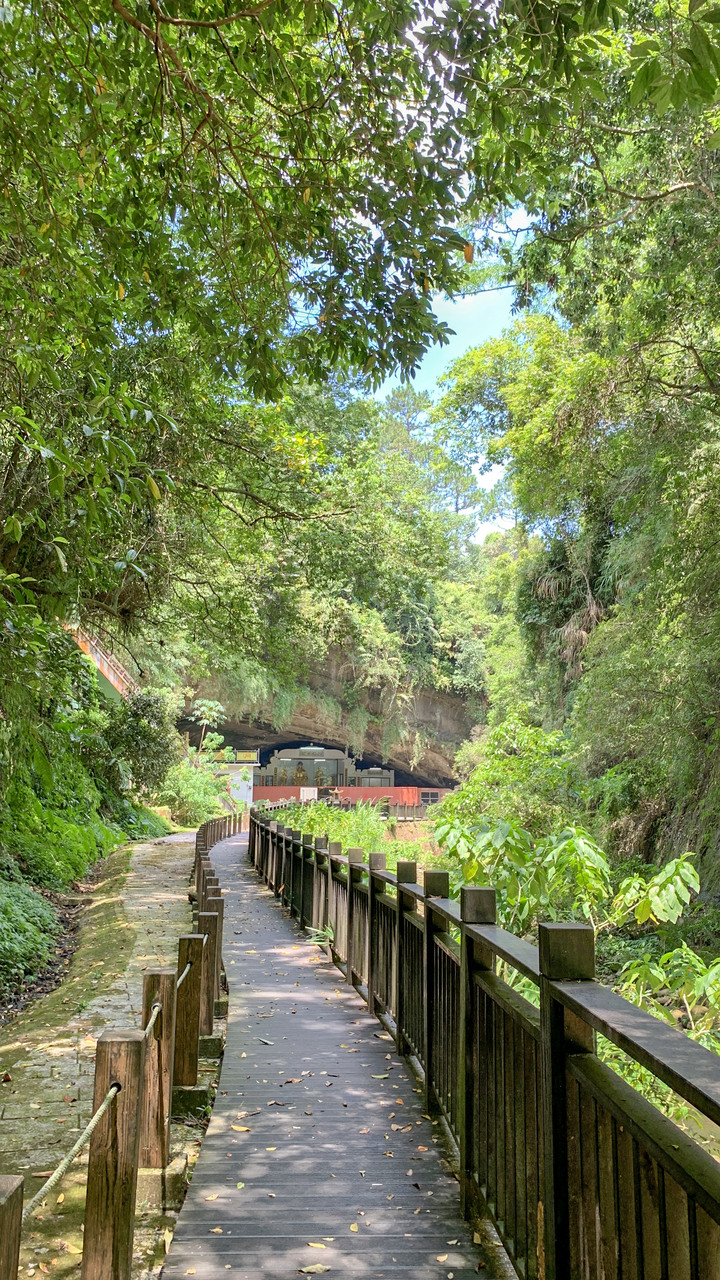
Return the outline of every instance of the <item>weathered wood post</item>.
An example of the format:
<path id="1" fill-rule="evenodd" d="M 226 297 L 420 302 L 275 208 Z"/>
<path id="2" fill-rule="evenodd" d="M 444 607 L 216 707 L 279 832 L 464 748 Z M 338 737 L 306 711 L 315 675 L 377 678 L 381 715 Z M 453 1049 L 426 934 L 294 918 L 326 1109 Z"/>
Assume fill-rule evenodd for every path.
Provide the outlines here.
<path id="1" fill-rule="evenodd" d="M 541 1025 L 541 1078 L 544 1145 L 544 1199 L 542 1213 L 544 1220 L 545 1280 L 575 1280 L 571 1259 L 570 1220 L 570 1195 L 579 1194 L 580 1188 L 570 1188 L 568 1174 L 568 1127 L 566 1089 L 566 1058 L 569 1053 L 592 1052 L 594 1048 L 594 1034 L 589 1026 L 568 1011 L 553 997 L 552 982 L 593 980 L 595 975 L 595 947 L 593 926 L 581 924 L 540 923 L 539 930 L 540 1001 Z"/>
<path id="2" fill-rule="evenodd" d="M 463 1213 L 467 1214 L 471 1208 L 472 1194 L 472 1148 L 478 1085 L 477 1072 L 479 1068 L 474 1055 L 476 1040 L 483 1031 L 475 1022 L 476 1002 L 473 975 L 476 968 L 494 968 L 493 958 L 469 937 L 465 926 L 476 924 L 496 924 L 496 894 L 493 888 L 463 886 L 460 897 L 461 921 L 459 1038 L 458 1069 L 458 1116 L 460 1192 Z"/>
<path id="3" fill-rule="evenodd" d="M 199 903 L 203 890 L 203 877 L 205 873 L 212 874 L 212 864 L 207 854 L 203 853 L 196 870 L 195 889 L 196 898 Z"/>
<path id="4" fill-rule="evenodd" d="M 206 942 L 204 947 L 201 979 L 199 1035 L 212 1035 L 214 1023 L 215 979 L 218 932 L 218 915 L 215 911 L 198 913 L 198 932 L 206 937 Z"/>
<path id="5" fill-rule="evenodd" d="M 141 1030 L 110 1030 L 100 1034 L 96 1047 L 93 1111 L 98 1111 L 113 1083 L 119 1085 L 120 1090 L 94 1130 L 90 1139 L 81 1280 L 131 1280 L 135 1209 L 142 1107 L 142 1090 L 145 1049 L 145 1033 Z"/>
<path id="6" fill-rule="evenodd" d="M 368 1008 L 371 1014 L 375 1015 L 375 992 L 376 988 L 375 971 L 380 959 L 374 951 L 374 943 L 377 931 L 376 920 L 378 910 L 376 900 L 378 889 L 378 883 L 374 880 L 373 872 L 379 870 L 386 870 L 386 854 L 382 852 L 370 852 L 368 856 L 369 871 L 368 880 L 368 937 L 367 942 Z M 384 956 L 385 962 L 389 964 L 390 956 Z M 382 894 L 383 886 L 381 882 L 379 890 Z"/>
<path id="7" fill-rule="evenodd" d="M 327 922 L 327 862 L 328 840 L 327 836 L 316 836 L 314 843 L 313 892 L 311 923 L 312 928 L 320 930 L 325 929 Z"/>
<path id="8" fill-rule="evenodd" d="M 215 891 L 219 889 L 219 877 L 213 872 L 204 875 L 202 895 L 199 904 L 199 911 L 206 911 L 208 899 L 212 896 L 215 896 Z"/>
<path id="9" fill-rule="evenodd" d="M 221 994 L 222 954 L 225 900 L 219 890 L 217 892 L 209 896 L 207 900 L 207 911 L 217 915 L 217 933 L 215 945 L 214 982 L 215 998 L 219 998 Z"/>
<path id="10" fill-rule="evenodd" d="M 197 1084 L 200 1001 L 204 939 L 200 933 L 180 936 L 178 954 L 178 975 L 174 1077 L 176 1085 L 193 1086 Z M 183 979 L 186 968 L 188 972 Z"/>
<path id="11" fill-rule="evenodd" d="M 347 966 L 346 979 L 350 985 L 354 987 L 353 974 L 353 959 L 354 902 L 353 885 L 360 877 L 361 873 L 359 869 L 363 859 L 363 850 L 359 848 L 350 848 L 346 849 L 347 863 L 346 951 L 346 962 Z"/>
<path id="12" fill-rule="evenodd" d="M 160 1005 L 160 1012 L 147 1040 L 144 1063 L 140 1147 L 140 1165 L 144 1168 L 166 1168 L 170 1160 L 170 1125 L 173 1079 L 176 1008 L 176 988 L 177 974 L 173 968 L 146 971 L 143 977 L 142 1012 L 143 1026 L 147 1026 L 156 1005 Z"/>
<path id="13" fill-rule="evenodd" d="M 289 859 L 289 885 L 288 904 L 291 916 L 300 914 L 298 906 L 301 881 L 302 842 L 303 836 L 300 830 L 292 829 L 292 840 Z"/>
<path id="14" fill-rule="evenodd" d="M 337 898 L 333 886 L 333 882 L 336 864 L 332 861 L 334 857 L 342 856 L 342 842 L 332 841 L 328 843 L 327 854 L 327 889 L 326 922 L 328 928 L 332 930 L 332 940 L 331 947 L 334 956 L 343 959 L 339 952 L 340 934 L 340 923 L 337 917 Z"/>
<path id="15" fill-rule="evenodd" d="M 395 966 L 395 981 L 394 1002 L 396 1029 L 396 1048 L 399 1055 L 407 1053 L 408 1045 L 404 1032 L 405 1019 L 404 1002 L 405 998 L 404 975 L 404 938 L 403 919 L 404 911 L 414 905 L 414 900 L 403 892 L 402 885 L 417 883 L 417 865 L 416 861 L 398 860 L 396 867 L 397 892 L 396 901 L 396 928 L 395 943 L 396 947 Z"/>
<path id="16" fill-rule="evenodd" d="M 17 1280 L 21 1234 L 24 1179 L 20 1176 L 0 1176 L 0 1280 Z"/>
<path id="17" fill-rule="evenodd" d="M 425 1109 L 429 1112 L 439 1110 L 435 1095 L 433 1077 L 433 1062 L 435 1031 L 435 999 L 435 974 L 437 959 L 436 953 L 435 934 L 438 930 L 432 907 L 432 898 L 447 898 L 449 894 L 449 873 L 444 871 L 424 869 L 424 945 L 423 958 L 424 1028 L 423 1040 L 424 1044 L 425 1098 Z"/>
<path id="18" fill-rule="evenodd" d="M 301 927 L 311 926 L 312 922 L 315 865 L 314 854 L 315 840 L 312 835 L 304 835 L 302 851 L 302 884 L 300 918 Z"/>

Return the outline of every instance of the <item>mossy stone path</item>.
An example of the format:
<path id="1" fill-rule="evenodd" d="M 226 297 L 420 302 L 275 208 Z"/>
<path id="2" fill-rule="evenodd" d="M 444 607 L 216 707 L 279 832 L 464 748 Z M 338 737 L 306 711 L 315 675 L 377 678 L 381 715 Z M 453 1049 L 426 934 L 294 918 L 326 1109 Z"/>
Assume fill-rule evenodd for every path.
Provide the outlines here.
<path id="1" fill-rule="evenodd" d="M 193 856 L 193 836 L 184 834 L 120 849 L 105 860 L 83 916 L 78 947 L 62 985 L 27 1008 L 0 1031 L 0 1077 L 11 1077 L 0 1084 L 0 1172 L 24 1174 L 27 1200 L 43 1185 L 35 1174 L 53 1170 L 91 1116 L 96 1038 L 105 1028 L 139 1026 L 143 969 L 176 964 L 178 936 L 191 928 L 191 910 L 187 895 Z M 86 1155 L 79 1157 L 58 1191 L 52 1194 L 47 1207 L 27 1222 L 21 1259 L 23 1278 L 51 1267 L 55 1277 L 79 1264 Z M 138 1235 L 136 1252 L 143 1254 L 143 1239 Z"/>

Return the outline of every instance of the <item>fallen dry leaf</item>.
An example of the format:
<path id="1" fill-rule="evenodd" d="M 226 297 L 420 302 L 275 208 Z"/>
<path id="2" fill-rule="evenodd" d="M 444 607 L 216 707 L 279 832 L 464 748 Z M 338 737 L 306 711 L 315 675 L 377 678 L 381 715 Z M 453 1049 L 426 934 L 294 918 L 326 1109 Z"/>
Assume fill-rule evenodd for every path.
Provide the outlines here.
<path id="1" fill-rule="evenodd" d="M 373 1074 L 372 1077 L 374 1079 L 387 1079 L 388 1077 L 388 1073 L 383 1073 L 381 1074 Z"/>
<path id="2" fill-rule="evenodd" d="M 359 1228 L 357 1223 L 355 1222 L 350 1225 L 350 1231 L 353 1232 L 358 1232 Z"/>
<path id="3" fill-rule="evenodd" d="M 210 1233 L 218 1234 L 222 1234 L 224 1232 L 223 1231 L 222 1227 L 218 1226 L 217 1227 L 210 1229 Z"/>
<path id="4" fill-rule="evenodd" d="M 241 1132 L 251 1132 L 252 1130 L 250 1127 L 246 1126 L 233 1125 L 231 1127 L 234 1131 Z"/>
<path id="5" fill-rule="evenodd" d="M 448 1255 L 446 1254 L 440 1254 L 442 1255 L 438 1255 L 436 1260 L 439 1262 L 445 1262 L 447 1259 Z"/>
<path id="6" fill-rule="evenodd" d="M 325 1244 L 320 1242 L 307 1242 L 308 1247 L 312 1247 L 316 1248 L 325 1249 Z"/>
<path id="7" fill-rule="evenodd" d="M 65 1198 L 65 1197 L 64 1193 L 60 1193 L 60 1195 L 58 1195 L 56 1203 L 59 1205 L 63 1203 Z"/>
<path id="8" fill-rule="evenodd" d="M 425 1146 L 419 1145 L 417 1149 L 420 1152 L 427 1152 L 428 1148 Z"/>
<path id="9" fill-rule="evenodd" d="M 196 1270 L 195 1268 L 191 1268 L 187 1270 L 186 1269 L 185 1275 L 192 1275 L 196 1274 Z"/>
<path id="10" fill-rule="evenodd" d="M 319 1264 L 313 1264 L 309 1266 L 300 1268 L 298 1270 L 298 1274 L 320 1274 L 331 1270 L 330 1266 L 317 1263 Z"/>
<path id="11" fill-rule="evenodd" d="M 218 1192 L 204 1197 L 205 1201 L 213 1201 L 217 1200 L 218 1196 Z"/>

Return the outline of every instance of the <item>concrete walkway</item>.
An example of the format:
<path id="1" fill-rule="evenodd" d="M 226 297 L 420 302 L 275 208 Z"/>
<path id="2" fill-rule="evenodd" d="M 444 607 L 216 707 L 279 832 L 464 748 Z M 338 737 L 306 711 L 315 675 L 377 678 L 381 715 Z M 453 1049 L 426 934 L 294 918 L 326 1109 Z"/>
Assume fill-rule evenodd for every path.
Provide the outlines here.
<path id="1" fill-rule="evenodd" d="M 494 1250 L 481 1250 L 459 1212 L 458 1185 L 447 1164 L 438 1126 L 423 1115 L 421 1090 L 403 1061 L 396 1057 L 391 1040 L 332 963 L 290 921 L 247 863 L 246 837 L 236 837 L 215 846 L 211 855 L 226 894 L 225 962 L 230 986 L 230 1011 L 226 1051 L 215 1108 L 162 1274 L 168 1280 L 187 1275 L 202 1280 L 228 1275 L 235 1280 L 257 1280 L 325 1272 L 367 1278 L 414 1276 L 412 1280 L 464 1280 L 508 1274 Z"/>

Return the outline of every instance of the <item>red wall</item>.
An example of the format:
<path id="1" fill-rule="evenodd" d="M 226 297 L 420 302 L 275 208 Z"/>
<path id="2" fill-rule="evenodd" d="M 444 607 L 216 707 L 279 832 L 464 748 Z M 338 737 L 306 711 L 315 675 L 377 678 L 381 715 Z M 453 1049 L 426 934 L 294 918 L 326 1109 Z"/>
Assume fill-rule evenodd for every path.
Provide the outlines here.
<path id="1" fill-rule="evenodd" d="M 377 801 L 386 796 L 393 802 L 414 805 L 420 804 L 420 793 L 427 790 L 436 791 L 441 799 L 450 789 L 403 786 L 390 788 L 376 787 L 367 788 L 357 787 L 346 787 L 338 788 L 338 796 L 352 800 Z M 300 800 L 300 788 L 291 786 L 270 786 L 260 787 L 256 786 L 253 791 L 253 801 L 291 799 Z"/>

